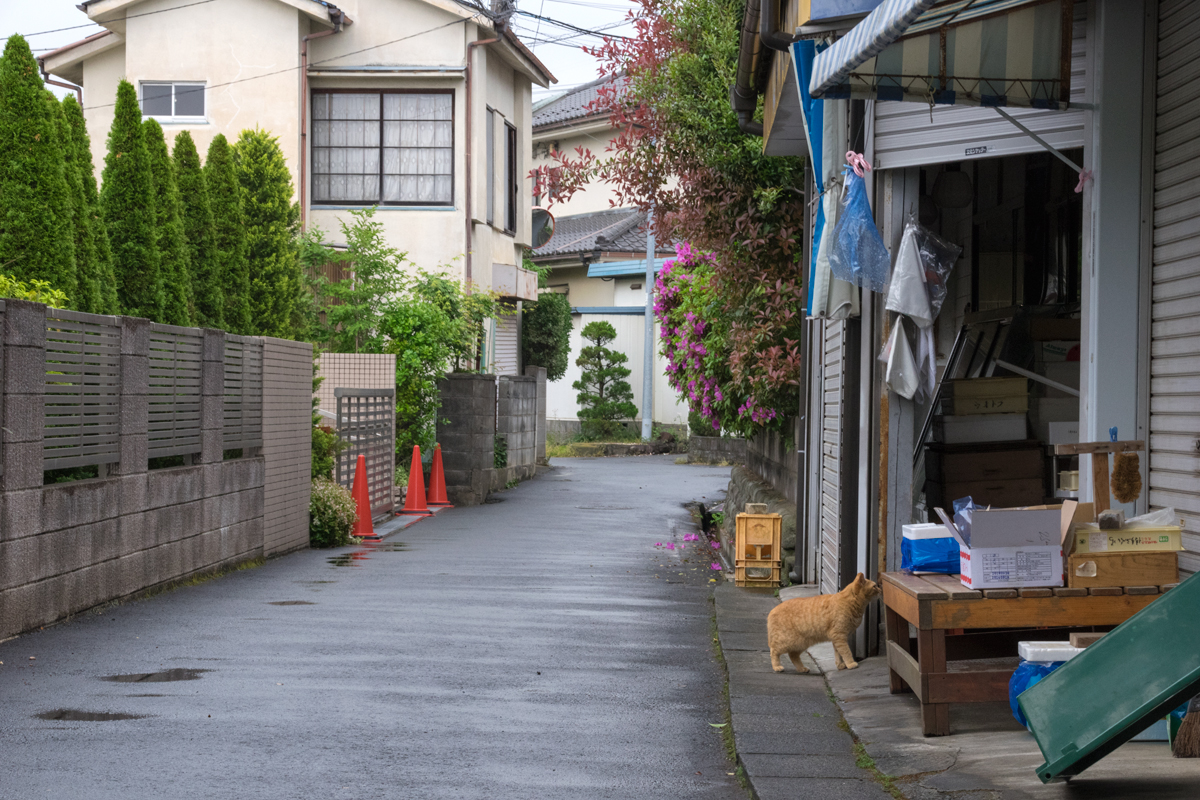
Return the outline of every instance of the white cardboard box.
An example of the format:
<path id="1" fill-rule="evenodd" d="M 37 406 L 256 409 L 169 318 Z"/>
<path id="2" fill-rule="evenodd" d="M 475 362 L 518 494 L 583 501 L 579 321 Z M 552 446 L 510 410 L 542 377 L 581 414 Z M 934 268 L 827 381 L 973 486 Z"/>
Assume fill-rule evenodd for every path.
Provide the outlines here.
<path id="1" fill-rule="evenodd" d="M 1004 441 L 1018 441 L 1027 439 L 1027 425 L 1025 412 L 1013 414 L 986 414 L 954 416 L 949 415 L 939 418 L 935 424 L 935 434 L 940 442 L 949 444 L 995 442 Z"/>
<path id="2" fill-rule="evenodd" d="M 1063 585 L 1063 540 L 1069 533 L 1077 502 L 1069 500 L 1061 506 L 1049 506 L 1009 509 L 981 509 L 974 512 L 969 537 L 964 535 L 941 508 L 936 511 L 960 544 L 960 579 L 965 586 L 975 589 L 1038 587 L 1059 587 Z"/>
<path id="3" fill-rule="evenodd" d="M 1052 421 L 1047 423 L 1047 436 L 1045 440 L 1047 444 L 1058 444 L 1079 443 L 1079 423 L 1077 420 L 1064 422 Z"/>

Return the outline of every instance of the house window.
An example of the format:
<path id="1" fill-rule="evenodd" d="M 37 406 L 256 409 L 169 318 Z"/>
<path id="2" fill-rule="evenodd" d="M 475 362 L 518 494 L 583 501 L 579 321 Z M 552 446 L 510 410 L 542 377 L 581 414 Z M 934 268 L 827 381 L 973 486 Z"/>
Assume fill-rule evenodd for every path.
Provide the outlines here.
<path id="1" fill-rule="evenodd" d="M 141 108 L 143 116 L 167 122 L 206 122 L 205 84 L 196 82 L 144 82 L 140 84 L 141 94 Z"/>
<path id="2" fill-rule="evenodd" d="M 486 190 L 487 194 L 486 209 L 486 220 L 489 225 L 494 224 L 495 164 L 495 122 L 496 112 L 488 107 L 486 118 Z"/>
<path id="3" fill-rule="evenodd" d="M 312 203 L 317 204 L 364 205 L 453 205 L 453 94 L 449 92 L 360 92 L 346 91 L 313 93 L 312 134 Z"/>
<path id="4" fill-rule="evenodd" d="M 517 212 L 520 186 L 517 174 L 517 132 L 515 127 L 505 122 L 506 134 L 505 222 L 505 231 L 514 234 L 516 230 Z"/>

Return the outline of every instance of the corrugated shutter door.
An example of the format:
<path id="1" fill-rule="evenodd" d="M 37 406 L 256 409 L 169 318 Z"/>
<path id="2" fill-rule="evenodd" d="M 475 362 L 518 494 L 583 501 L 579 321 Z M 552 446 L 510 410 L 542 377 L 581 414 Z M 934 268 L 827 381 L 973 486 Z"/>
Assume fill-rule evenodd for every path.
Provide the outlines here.
<path id="1" fill-rule="evenodd" d="M 1180 568 L 1190 573 L 1200 569 L 1200 435 L 1200 157 L 1200 38 L 1200 6 L 1190 0 L 1162 0 L 1159 8 L 1154 195 L 1149 468 L 1149 501 L 1153 507 L 1174 507 L 1185 520 L 1184 553 L 1180 554 Z"/>
<path id="2" fill-rule="evenodd" d="M 874 138 L 875 168 L 888 169 L 1002 156 L 1041 151 L 1039 145 L 992 109 L 967 106 L 934 106 L 931 114 L 929 106 L 910 102 L 879 102 L 875 104 Z M 1023 109 L 1014 107 L 1005 110 L 1058 149 L 1082 147 L 1084 143 L 1084 112 Z M 1073 32 L 1071 98 L 1074 103 L 1084 101 L 1087 83 L 1086 1 L 1076 0 Z"/>
<path id="3" fill-rule="evenodd" d="M 842 477 L 841 473 L 844 406 L 845 348 L 845 321 L 826 320 L 823 325 L 822 378 L 823 390 L 822 404 L 820 516 L 821 543 L 820 584 L 823 594 L 840 591 L 842 519 L 841 509 Z"/>
<path id="4" fill-rule="evenodd" d="M 519 317 L 515 313 L 497 317 L 495 329 L 494 374 L 501 375 L 515 375 L 519 373 Z"/>

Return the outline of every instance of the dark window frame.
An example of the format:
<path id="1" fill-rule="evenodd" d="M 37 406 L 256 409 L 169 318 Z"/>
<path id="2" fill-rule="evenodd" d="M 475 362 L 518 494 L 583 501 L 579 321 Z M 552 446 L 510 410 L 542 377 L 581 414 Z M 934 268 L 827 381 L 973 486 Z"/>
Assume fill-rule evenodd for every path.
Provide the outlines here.
<path id="1" fill-rule="evenodd" d="M 520 182 L 517 173 L 518 162 L 517 139 L 517 128 L 506 120 L 505 125 L 506 129 L 505 178 L 505 225 L 504 232 L 515 236 L 520 192 Z"/>
<path id="2" fill-rule="evenodd" d="M 320 148 L 310 142 L 315 137 L 310 129 L 308 146 L 311 178 L 308 182 L 309 207 L 434 207 L 451 209 L 456 208 L 457 146 L 457 126 L 455 89 L 363 89 L 316 89 L 311 91 L 309 101 L 310 119 L 314 123 L 310 127 L 315 129 L 315 103 L 318 96 L 342 94 L 369 94 L 378 95 L 380 100 L 379 125 L 379 195 L 377 199 L 345 200 L 318 200 L 313 197 L 317 176 L 315 150 L 320 149 L 334 149 L 331 145 Z M 450 108 L 451 142 L 450 198 L 446 201 L 413 200 L 409 201 L 383 200 L 385 174 L 384 169 L 384 152 L 386 148 L 384 133 L 384 95 L 449 95 L 451 99 Z"/>
<path id="3" fill-rule="evenodd" d="M 486 111 L 487 128 L 485 137 L 487 178 L 486 183 L 487 198 L 486 203 L 486 222 L 490 225 L 494 225 L 495 197 L 495 125 L 497 113 L 493 108 L 487 106 Z"/>

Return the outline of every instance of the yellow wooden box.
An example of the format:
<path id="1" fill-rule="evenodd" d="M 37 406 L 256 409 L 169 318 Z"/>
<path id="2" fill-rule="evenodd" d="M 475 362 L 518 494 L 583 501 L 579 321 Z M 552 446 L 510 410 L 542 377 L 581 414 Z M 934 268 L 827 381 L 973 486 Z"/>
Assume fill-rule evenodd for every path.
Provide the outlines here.
<path id="1" fill-rule="evenodd" d="M 1116 530 L 1103 530 L 1094 525 L 1086 525 L 1075 528 L 1073 553 L 1137 552 L 1158 551 L 1178 551 L 1183 549 L 1181 540 L 1182 528 L 1178 526 L 1131 528 Z"/>
<path id="2" fill-rule="evenodd" d="M 778 587 L 781 583 L 781 562 L 775 559 L 767 560 L 743 559 L 735 561 L 735 585 L 739 587 Z"/>
<path id="3" fill-rule="evenodd" d="M 738 513 L 735 522 L 735 561 L 751 559 L 758 561 L 781 559 L 781 533 L 782 517 L 777 514 L 760 514 Z"/>
<path id="4" fill-rule="evenodd" d="M 1067 567 L 1067 586 L 1074 588 L 1145 586 L 1159 586 L 1178 582 L 1177 551 L 1142 552 L 1078 553 L 1069 556 Z"/>

